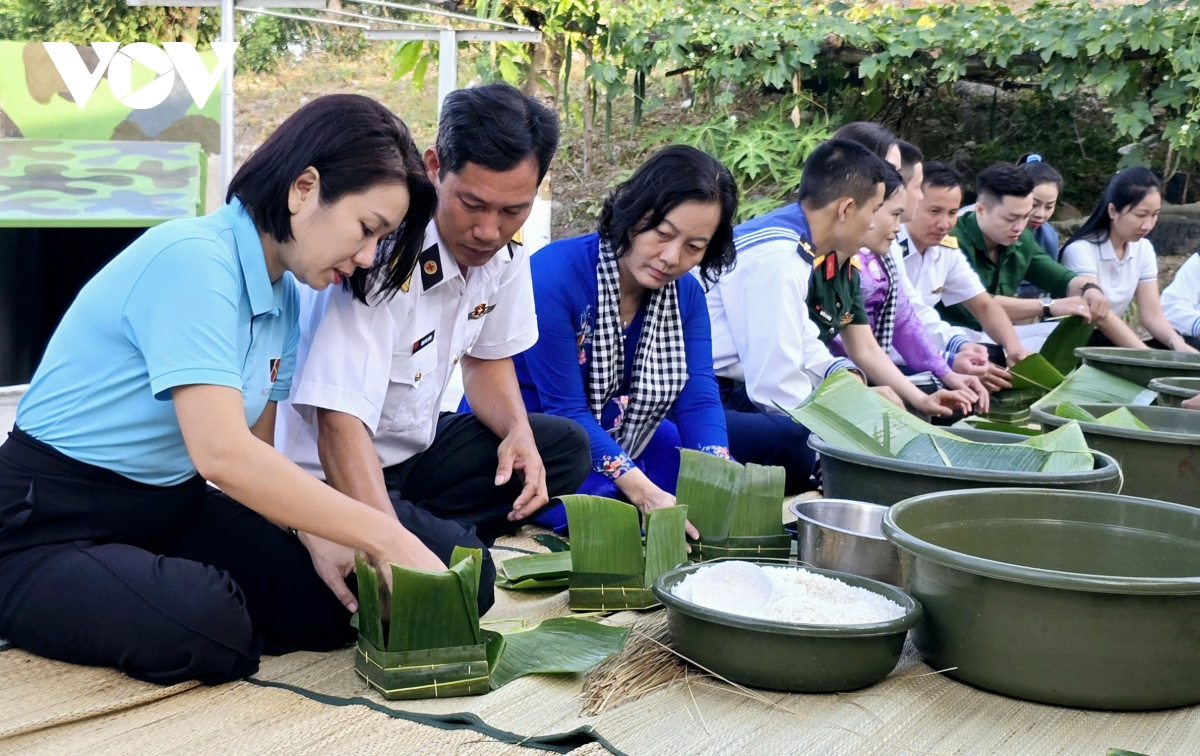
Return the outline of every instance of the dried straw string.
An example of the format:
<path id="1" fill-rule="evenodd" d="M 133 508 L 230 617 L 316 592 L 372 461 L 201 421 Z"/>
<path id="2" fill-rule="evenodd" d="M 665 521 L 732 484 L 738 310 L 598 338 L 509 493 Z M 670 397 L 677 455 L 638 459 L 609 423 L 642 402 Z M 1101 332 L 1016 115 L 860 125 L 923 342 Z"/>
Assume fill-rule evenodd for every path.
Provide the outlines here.
<path id="1" fill-rule="evenodd" d="M 840 730 L 886 747 L 922 756 L 945 756 L 937 752 L 921 750 L 898 744 L 792 709 L 757 692 L 733 682 L 683 655 L 663 642 L 667 637 L 665 616 L 652 617 L 642 624 L 659 636 L 654 638 L 636 625 L 630 630 L 635 639 L 626 652 L 596 669 L 585 684 L 585 696 L 589 706 L 596 706 L 593 699 L 599 699 L 599 711 L 603 711 L 683 681 L 690 682 L 684 663 L 693 665 L 730 687 L 711 684 L 700 677 L 696 683 L 719 691 L 735 693 L 804 719 Z M 635 668 L 648 661 L 652 662 L 645 671 Z M 651 648 L 656 649 L 660 653 L 651 654 Z M 665 668 L 674 668 L 673 673 Z"/>

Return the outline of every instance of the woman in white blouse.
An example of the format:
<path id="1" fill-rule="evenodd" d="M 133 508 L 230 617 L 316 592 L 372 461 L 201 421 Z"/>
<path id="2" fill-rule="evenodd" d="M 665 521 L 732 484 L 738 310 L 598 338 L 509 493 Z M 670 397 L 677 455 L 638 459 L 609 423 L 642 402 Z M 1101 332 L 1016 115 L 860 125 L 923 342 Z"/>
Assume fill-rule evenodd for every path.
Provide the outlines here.
<path id="1" fill-rule="evenodd" d="M 1121 171 L 1110 180 L 1100 201 L 1092 214 L 1069 240 L 1061 255 L 1063 265 L 1079 274 L 1096 277 L 1114 312 L 1121 317 L 1136 296 L 1141 322 L 1155 339 L 1149 344 L 1145 343 L 1127 326 L 1121 323 L 1117 331 L 1093 342 L 1102 341 L 1118 346 L 1142 348 L 1156 347 L 1196 353 L 1175 330 L 1165 316 L 1158 290 L 1156 257 L 1152 243 L 1146 238 L 1156 225 L 1162 201 L 1162 183 L 1148 168 L 1130 167 Z"/>

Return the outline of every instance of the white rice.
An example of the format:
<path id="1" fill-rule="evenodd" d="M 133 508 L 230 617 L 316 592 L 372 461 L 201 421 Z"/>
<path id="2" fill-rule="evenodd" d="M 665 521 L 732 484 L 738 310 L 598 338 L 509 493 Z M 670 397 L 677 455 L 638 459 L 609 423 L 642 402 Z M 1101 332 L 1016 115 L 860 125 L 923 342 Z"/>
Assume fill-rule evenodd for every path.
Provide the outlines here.
<path id="1" fill-rule="evenodd" d="M 902 606 L 877 593 L 802 569 L 783 567 L 759 567 L 749 562 L 718 562 L 702 567 L 688 576 L 673 589 L 673 593 L 685 601 L 728 613 L 755 618 L 797 624 L 821 624 L 844 625 L 879 623 L 899 618 L 906 613 Z M 766 603 L 748 602 L 743 598 L 748 595 L 762 595 L 761 589 L 755 591 L 755 575 L 749 574 L 748 567 L 760 570 L 770 581 L 772 589 Z M 739 583 L 745 586 L 741 600 L 731 600 L 730 596 L 737 596 Z M 718 574 L 710 575 L 702 574 L 715 570 Z"/>

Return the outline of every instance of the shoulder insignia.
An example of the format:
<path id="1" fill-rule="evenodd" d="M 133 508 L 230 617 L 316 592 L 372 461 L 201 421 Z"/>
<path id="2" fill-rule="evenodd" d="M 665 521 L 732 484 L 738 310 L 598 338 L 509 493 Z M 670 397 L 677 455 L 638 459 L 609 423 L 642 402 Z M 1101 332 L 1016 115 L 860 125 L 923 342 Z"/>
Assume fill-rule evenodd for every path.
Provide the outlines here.
<path id="1" fill-rule="evenodd" d="M 861 264 L 859 256 L 855 255 L 854 257 L 850 258 L 850 264 L 852 268 L 856 269 L 861 270 Z"/>
<path id="2" fill-rule="evenodd" d="M 811 259 L 811 262 L 814 267 L 820 267 L 828 256 L 829 255 L 821 255 L 815 257 Z"/>
<path id="3" fill-rule="evenodd" d="M 814 265 L 820 264 L 816 261 L 812 245 L 807 241 L 801 238 L 797 245 L 797 253 L 807 262 Z"/>
<path id="4" fill-rule="evenodd" d="M 439 246 L 435 243 L 421 253 L 418 263 L 421 269 L 423 290 L 427 290 L 441 282 L 444 274 L 439 263 L 440 259 Z"/>
<path id="5" fill-rule="evenodd" d="M 947 235 L 941 240 L 940 245 L 946 247 L 954 249 L 959 249 L 959 244 L 957 238 L 952 235 Z"/>

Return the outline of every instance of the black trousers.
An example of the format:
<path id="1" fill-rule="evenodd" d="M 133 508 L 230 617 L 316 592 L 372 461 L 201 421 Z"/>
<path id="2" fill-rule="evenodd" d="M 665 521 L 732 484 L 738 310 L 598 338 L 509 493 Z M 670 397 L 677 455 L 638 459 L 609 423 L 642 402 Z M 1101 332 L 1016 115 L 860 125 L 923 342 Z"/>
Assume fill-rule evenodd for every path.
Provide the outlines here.
<path id="1" fill-rule="evenodd" d="M 516 473 L 504 486 L 495 486 L 500 439 L 472 414 L 443 413 L 439 418 L 434 440 L 429 448 L 402 463 L 384 469 L 385 481 L 394 502 L 402 498 L 414 502 L 415 506 L 438 517 L 476 527 L 480 539 L 489 544 L 497 537 L 514 532 L 522 523 L 508 521 L 507 516 L 524 484 Z M 552 498 L 576 492 L 591 470 L 590 442 L 585 431 L 571 419 L 531 412 L 529 420 L 546 472 L 548 494 Z"/>
<path id="2" fill-rule="evenodd" d="M 309 554 L 297 539 L 195 477 L 176 486 L 158 487 L 135 482 L 113 472 L 74 460 L 16 429 L 0 449 L 0 636 L 35 654 L 72 663 L 115 667 L 135 678 L 166 685 L 192 679 L 213 684 L 239 679 L 257 671 L 260 655 L 335 649 L 355 641 L 349 613 L 314 572 Z M 403 500 L 392 500 L 400 521 L 444 561 L 457 545 L 484 549 L 472 525 L 442 519 Z M 492 605 L 494 570 L 486 549 L 479 601 L 481 614 Z"/>

